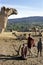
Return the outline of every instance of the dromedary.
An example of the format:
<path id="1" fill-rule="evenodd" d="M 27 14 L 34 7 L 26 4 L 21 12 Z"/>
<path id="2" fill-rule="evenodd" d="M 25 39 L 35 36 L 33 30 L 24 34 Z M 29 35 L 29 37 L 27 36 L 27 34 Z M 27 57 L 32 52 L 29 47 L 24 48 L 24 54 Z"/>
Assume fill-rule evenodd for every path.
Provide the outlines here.
<path id="1" fill-rule="evenodd" d="M 17 10 L 12 8 L 10 8 L 2 7 L 0 11 L 0 32 L 4 32 L 5 29 L 7 24 L 8 18 L 9 16 L 13 14 L 17 15 Z"/>

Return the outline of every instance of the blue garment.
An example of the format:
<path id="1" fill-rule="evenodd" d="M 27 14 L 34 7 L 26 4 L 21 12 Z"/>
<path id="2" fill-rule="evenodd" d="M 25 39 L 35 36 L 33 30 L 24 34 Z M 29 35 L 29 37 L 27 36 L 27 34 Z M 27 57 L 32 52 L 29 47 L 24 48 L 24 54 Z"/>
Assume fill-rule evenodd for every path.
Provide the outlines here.
<path id="1" fill-rule="evenodd" d="M 37 45 L 37 47 L 38 51 L 42 51 L 42 42 L 40 40 Z"/>

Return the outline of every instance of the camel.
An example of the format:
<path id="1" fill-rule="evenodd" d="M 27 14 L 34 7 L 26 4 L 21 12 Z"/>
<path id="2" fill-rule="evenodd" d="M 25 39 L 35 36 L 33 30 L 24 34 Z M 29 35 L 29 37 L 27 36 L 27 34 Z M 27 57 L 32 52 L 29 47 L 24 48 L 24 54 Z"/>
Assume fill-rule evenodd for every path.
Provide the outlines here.
<path id="1" fill-rule="evenodd" d="M 0 11 L 0 32 L 4 32 L 5 29 L 7 24 L 8 18 L 9 16 L 14 14 L 17 15 L 17 10 L 12 8 L 7 8 L 3 6 Z"/>

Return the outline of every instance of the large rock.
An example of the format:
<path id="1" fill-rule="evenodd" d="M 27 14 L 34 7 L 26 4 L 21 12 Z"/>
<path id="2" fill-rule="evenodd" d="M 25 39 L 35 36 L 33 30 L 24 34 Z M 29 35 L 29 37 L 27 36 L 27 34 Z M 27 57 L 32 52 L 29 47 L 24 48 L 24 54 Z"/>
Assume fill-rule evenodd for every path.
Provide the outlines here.
<path id="1" fill-rule="evenodd" d="M 8 17 L 13 14 L 17 15 L 17 10 L 12 8 L 10 8 L 2 7 L 0 11 L 0 32 L 4 32 L 5 29 L 7 24 Z"/>

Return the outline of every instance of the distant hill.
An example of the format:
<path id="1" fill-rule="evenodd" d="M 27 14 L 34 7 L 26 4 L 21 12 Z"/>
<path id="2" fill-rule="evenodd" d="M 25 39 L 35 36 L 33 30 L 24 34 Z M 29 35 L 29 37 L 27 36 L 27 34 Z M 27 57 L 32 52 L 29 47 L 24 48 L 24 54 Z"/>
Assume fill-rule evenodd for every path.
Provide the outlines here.
<path id="1" fill-rule="evenodd" d="M 27 31 L 34 26 L 41 26 L 42 29 L 43 27 L 43 17 L 37 16 L 33 17 L 27 17 L 14 19 L 8 19 L 8 22 L 6 30 L 7 28 L 7 30 L 10 29 L 11 29 L 19 31 Z"/>
<path id="2" fill-rule="evenodd" d="M 12 23 L 19 23 L 24 22 L 25 24 L 25 22 L 33 24 L 42 23 L 43 23 L 43 17 L 37 16 L 33 16 L 35 17 L 27 17 L 14 19 L 9 19 L 8 21 Z"/>

